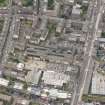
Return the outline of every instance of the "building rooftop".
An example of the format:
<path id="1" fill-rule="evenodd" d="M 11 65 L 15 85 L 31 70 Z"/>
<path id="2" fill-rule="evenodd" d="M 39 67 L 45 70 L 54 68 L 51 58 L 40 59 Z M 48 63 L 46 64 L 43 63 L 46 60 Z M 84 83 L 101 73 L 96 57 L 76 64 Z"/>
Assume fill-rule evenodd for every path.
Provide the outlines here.
<path id="1" fill-rule="evenodd" d="M 105 79 L 104 75 L 100 74 L 96 72 L 93 74 L 92 80 L 91 93 L 94 94 L 98 94 L 105 95 Z"/>
<path id="2" fill-rule="evenodd" d="M 74 0 L 65 0 L 71 3 L 74 3 Z"/>
<path id="3" fill-rule="evenodd" d="M 40 96 L 41 92 L 41 89 L 39 88 L 32 87 L 28 87 L 27 90 L 29 93 L 34 94 L 38 96 Z"/>
<path id="4" fill-rule="evenodd" d="M 81 12 L 80 5 L 76 4 L 77 5 L 73 6 L 72 14 L 75 14 L 80 15 Z"/>
<path id="5" fill-rule="evenodd" d="M 83 105 L 95 105 L 92 103 L 86 103 Z"/>
<path id="6" fill-rule="evenodd" d="M 12 97 L 7 95 L 1 94 L 0 92 L 0 98 L 1 100 L 10 102 Z"/>
<path id="7" fill-rule="evenodd" d="M 70 79 L 70 77 L 69 76 L 62 73 L 58 73 L 54 71 L 45 71 L 43 74 L 42 80 L 43 80 L 45 84 L 56 86 L 63 86 L 63 84 L 68 82 Z"/>
<path id="8" fill-rule="evenodd" d="M 0 105 L 3 105 L 3 101 L 0 101 Z"/>
<path id="9" fill-rule="evenodd" d="M 35 84 L 38 84 L 41 74 L 41 71 L 35 70 L 31 70 L 33 71 L 29 71 L 26 77 L 25 76 L 26 82 L 27 82 Z"/>
<path id="10" fill-rule="evenodd" d="M 47 95 L 46 93 L 50 93 L 49 94 L 48 96 L 51 98 L 55 98 L 54 99 L 58 98 L 62 99 L 71 98 L 71 95 L 67 93 L 69 92 L 62 91 L 57 89 L 52 89 L 54 88 L 50 89 L 43 89 L 43 91 L 41 95 L 43 96 L 44 93 L 46 97 Z"/>
<path id="11" fill-rule="evenodd" d="M 30 103 L 30 101 L 22 98 L 17 98 L 17 96 L 14 100 L 13 104 L 11 105 L 29 105 Z"/>
<path id="12" fill-rule="evenodd" d="M 97 40 L 102 43 L 105 43 L 105 38 L 98 38 Z"/>
<path id="13" fill-rule="evenodd" d="M 0 78 L 0 85 L 7 87 L 9 83 L 9 81 L 3 78 Z"/>

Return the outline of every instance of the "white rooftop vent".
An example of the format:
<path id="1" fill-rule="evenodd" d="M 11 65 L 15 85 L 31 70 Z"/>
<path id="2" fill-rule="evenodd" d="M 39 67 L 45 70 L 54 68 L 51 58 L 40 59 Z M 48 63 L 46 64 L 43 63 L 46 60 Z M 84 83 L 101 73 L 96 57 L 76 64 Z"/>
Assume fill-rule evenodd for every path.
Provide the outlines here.
<path id="1" fill-rule="evenodd" d="M 9 82 L 8 80 L 1 78 L 0 79 L 0 85 L 5 86 L 7 87 Z"/>
<path id="2" fill-rule="evenodd" d="M 26 36 L 26 39 L 30 39 L 30 36 Z"/>
<path id="3" fill-rule="evenodd" d="M 17 66 L 17 70 L 22 71 L 24 68 L 24 64 L 22 63 L 18 63 Z"/>
<path id="4" fill-rule="evenodd" d="M 13 35 L 13 37 L 14 39 L 18 39 L 18 35 L 14 34 L 16 35 Z"/>

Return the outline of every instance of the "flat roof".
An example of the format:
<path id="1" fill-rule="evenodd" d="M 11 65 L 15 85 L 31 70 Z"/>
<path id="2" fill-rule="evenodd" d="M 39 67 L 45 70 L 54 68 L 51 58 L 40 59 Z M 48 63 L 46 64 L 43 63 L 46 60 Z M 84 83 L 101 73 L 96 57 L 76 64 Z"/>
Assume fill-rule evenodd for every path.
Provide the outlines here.
<path id="1" fill-rule="evenodd" d="M 0 99 L 6 101 L 10 102 L 12 97 L 7 95 L 1 94 L 0 92 Z"/>
<path id="2" fill-rule="evenodd" d="M 0 105 L 3 105 L 3 101 L 0 101 Z"/>
<path id="3" fill-rule="evenodd" d="M 63 86 L 63 83 L 67 83 L 70 79 L 70 77 L 69 76 L 62 73 L 58 73 L 54 71 L 45 71 L 43 74 L 42 80 L 43 80 L 45 84 L 57 86 Z"/>
<path id="4" fill-rule="evenodd" d="M 80 16 L 81 10 L 79 7 L 81 5 L 76 4 L 74 7 L 73 5 L 72 14 L 79 14 Z"/>
<path id="5" fill-rule="evenodd" d="M 5 86 L 7 87 L 9 82 L 10 81 L 3 78 L 0 78 L 0 85 Z"/>
<path id="6" fill-rule="evenodd" d="M 105 95 L 105 76 L 96 72 L 93 74 L 92 80 L 91 91 L 92 94 L 96 94 Z"/>
<path id="7" fill-rule="evenodd" d="M 34 84 L 38 84 L 41 74 L 41 71 L 34 70 L 30 71 L 29 71 L 26 77 L 25 76 L 26 82 L 30 82 Z"/>
<path id="8" fill-rule="evenodd" d="M 105 44 L 105 38 L 98 38 L 97 40 L 100 42 L 104 42 Z"/>

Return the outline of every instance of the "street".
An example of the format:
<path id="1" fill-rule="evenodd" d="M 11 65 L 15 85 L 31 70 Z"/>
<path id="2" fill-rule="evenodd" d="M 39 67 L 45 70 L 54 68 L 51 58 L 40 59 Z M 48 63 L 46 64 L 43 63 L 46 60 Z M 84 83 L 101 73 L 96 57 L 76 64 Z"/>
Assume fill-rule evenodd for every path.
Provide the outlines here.
<path id="1" fill-rule="evenodd" d="M 97 37 L 98 26 L 99 24 L 102 13 L 103 13 L 104 5 L 102 5 L 101 7 L 100 5 L 99 11 L 97 15 L 96 22 L 93 21 L 95 20 L 94 14 L 93 13 L 92 22 L 94 22 L 94 25 L 93 29 L 94 27 L 92 39 L 91 41 L 90 39 L 86 47 L 85 52 L 86 50 L 86 55 L 84 56 L 85 58 L 83 65 L 85 66 L 83 67 L 84 71 L 83 71 L 81 76 L 79 77 L 81 77 L 80 81 L 76 86 L 76 87 L 72 101 L 71 105 L 78 105 L 79 103 L 80 102 L 81 102 L 82 97 L 85 85 L 85 83 L 89 75 L 92 75 L 92 71 L 90 71 L 91 69 L 90 68 L 92 65 L 92 54 L 94 47 L 94 43 Z"/>

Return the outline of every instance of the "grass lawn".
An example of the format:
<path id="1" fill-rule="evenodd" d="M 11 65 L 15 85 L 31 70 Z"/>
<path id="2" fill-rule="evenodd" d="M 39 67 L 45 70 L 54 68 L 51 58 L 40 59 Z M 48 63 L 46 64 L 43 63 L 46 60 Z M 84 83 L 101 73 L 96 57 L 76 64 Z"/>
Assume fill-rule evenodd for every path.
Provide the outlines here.
<path id="1" fill-rule="evenodd" d="M 0 34 L 2 32 L 4 21 L 3 19 L 0 19 Z"/>
<path id="2" fill-rule="evenodd" d="M 26 20 L 26 23 L 25 24 L 30 27 L 32 26 L 32 21 L 30 20 Z"/>
<path id="3" fill-rule="evenodd" d="M 48 0 L 48 9 L 53 10 L 54 8 L 54 0 Z"/>
<path id="4" fill-rule="evenodd" d="M 22 5 L 26 7 L 34 5 L 33 4 L 33 0 L 22 0 Z"/>
<path id="5" fill-rule="evenodd" d="M 9 1 L 7 0 L 0 0 L 0 7 L 4 7 L 7 6 Z"/>
<path id="6" fill-rule="evenodd" d="M 105 102 L 105 96 L 101 95 L 83 95 L 82 100 L 86 102 L 98 101 L 99 102 Z"/>
<path id="7" fill-rule="evenodd" d="M 32 25 L 32 20 L 22 19 L 21 22 L 24 26 L 31 27 Z"/>
<path id="8" fill-rule="evenodd" d="M 102 38 L 105 38 L 105 32 L 102 32 L 101 35 Z"/>

